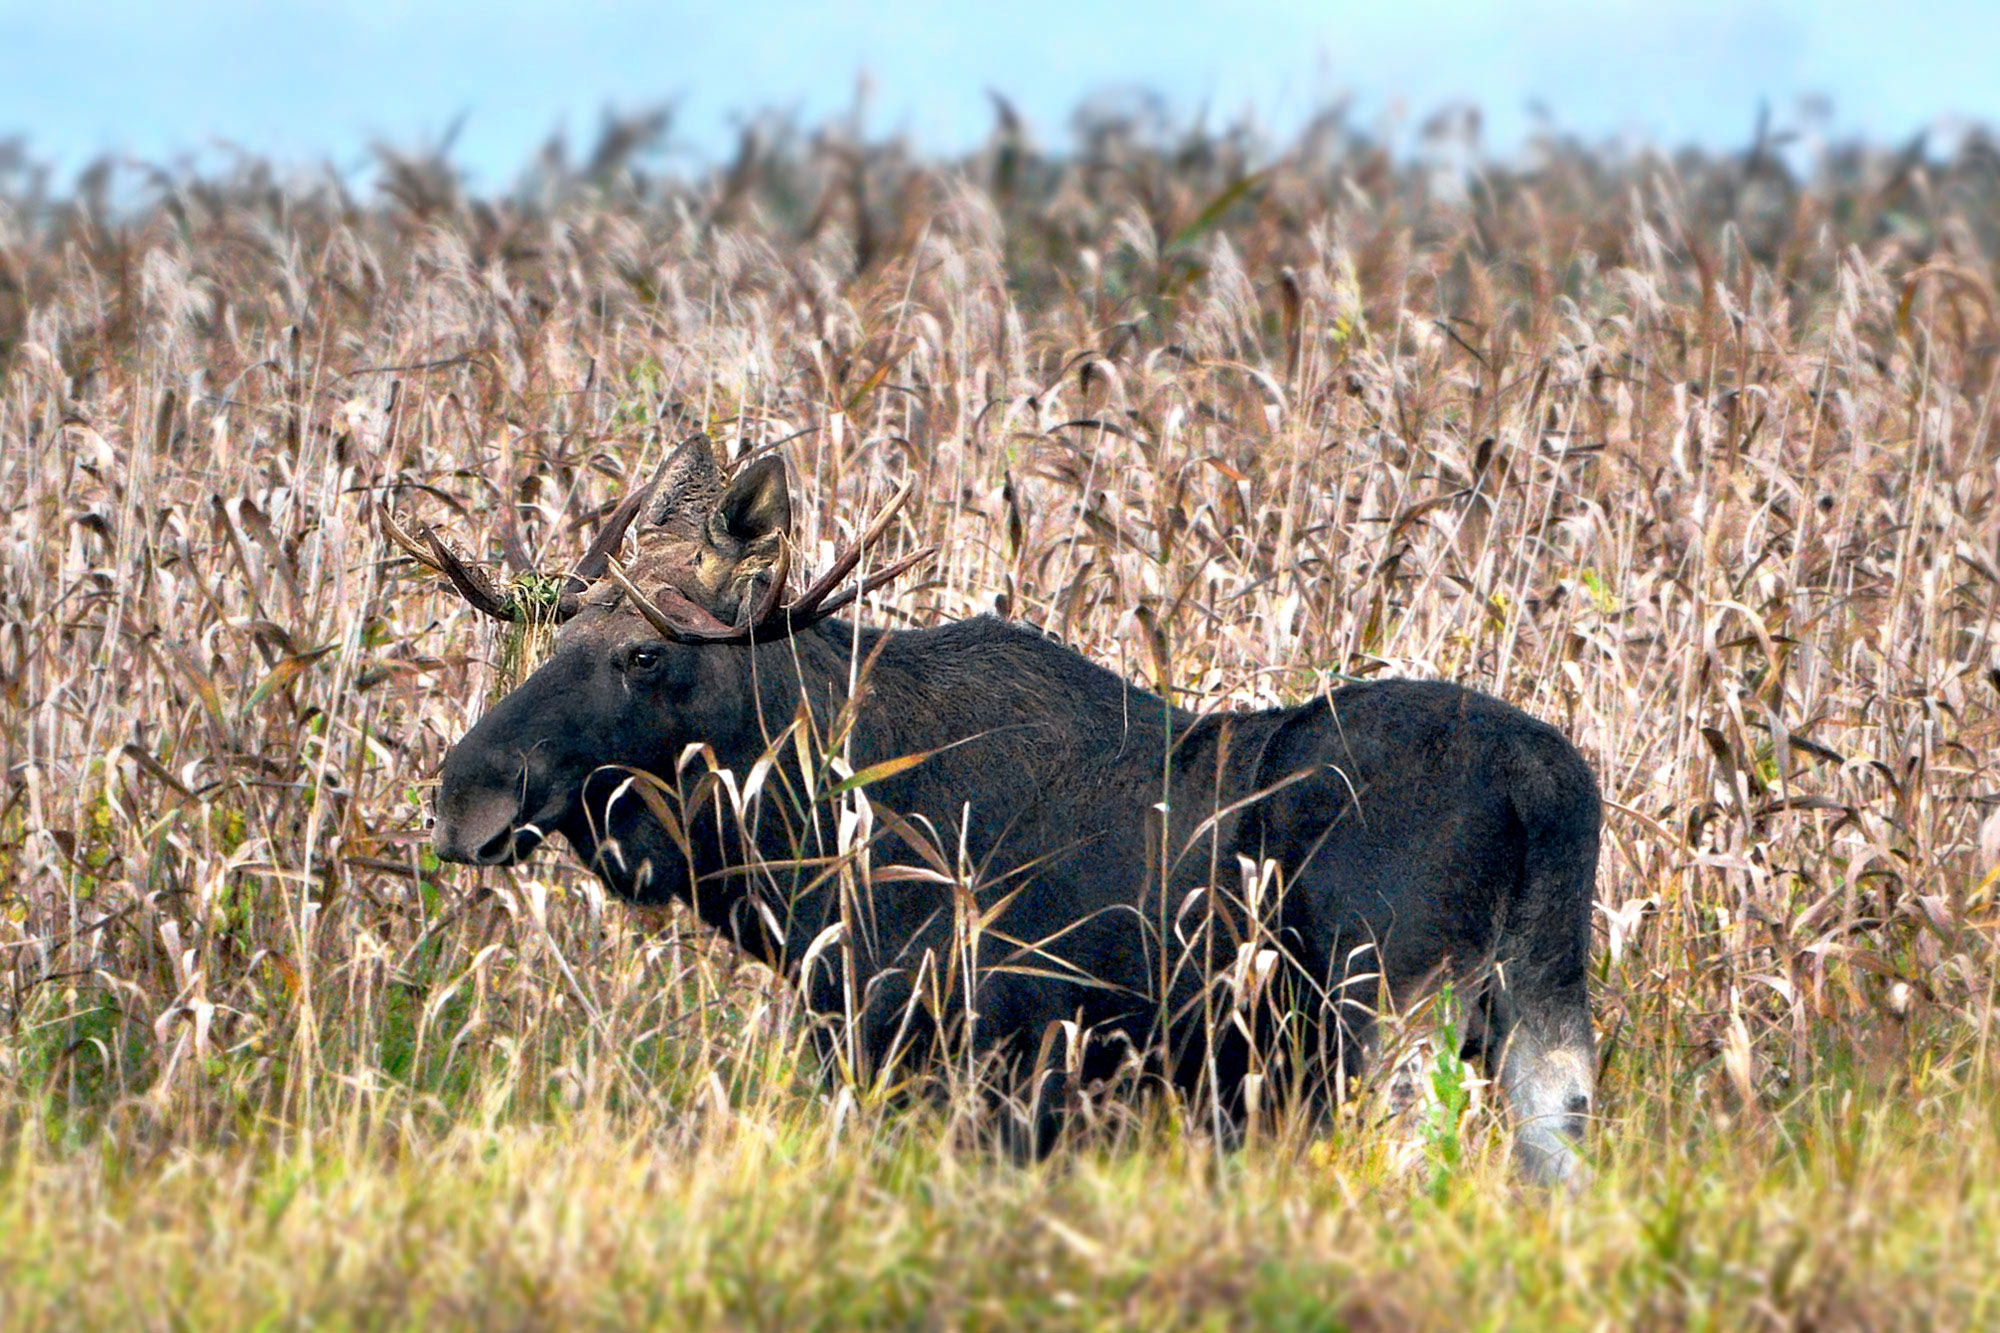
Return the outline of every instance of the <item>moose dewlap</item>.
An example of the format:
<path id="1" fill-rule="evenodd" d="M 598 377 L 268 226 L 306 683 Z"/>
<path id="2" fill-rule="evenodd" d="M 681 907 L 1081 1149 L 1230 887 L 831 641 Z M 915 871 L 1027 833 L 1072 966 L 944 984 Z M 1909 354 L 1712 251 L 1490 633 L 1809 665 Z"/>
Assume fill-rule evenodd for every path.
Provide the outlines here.
<path id="1" fill-rule="evenodd" d="M 799 983 L 828 1043 L 842 1042 L 874 1071 L 972 1051 L 985 1060 L 993 1093 L 1038 1150 L 1053 1141 L 1069 1089 L 1138 1068 L 1163 1076 L 1237 1125 L 1261 1103 L 1319 1114 L 1360 1069 L 1376 1012 L 1448 979 L 1465 1003 L 1467 1044 L 1506 1091 L 1521 1165 L 1534 1178 L 1569 1178 L 1591 1106 L 1594 1062 L 1586 983 L 1601 806 L 1591 770 L 1562 734 L 1497 699 L 1449 684 L 1391 680 L 1351 685 L 1293 708 L 1192 716 L 1035 632 L 985 617 L 921 630 L 880 630 L 826 618 L 854 594 L 834 595 L 888 515 L 797 601 L 784 602 L 791 507 L 783 462 L 766 457 L 725 483 L 706 438 L 693 437 L 614 516 L 572 578 L 553 655 L 450 751 L 437 798 L 436 850 L 448 860 L 508 864 L 559 832 L 614 894 L 646 902 L 678 897 L 741 947 Z M 864 872 L 836 873 L 838 821 L 811 807 L 854 798 L 793 729 L 841 735 L 876 816 Z M 737 776 L 774 762 L 759 799 L 733 808 L 681 758 L 696 743 Z M 636 550 L 627 569 L 611 558 L 630 525 Z"/>

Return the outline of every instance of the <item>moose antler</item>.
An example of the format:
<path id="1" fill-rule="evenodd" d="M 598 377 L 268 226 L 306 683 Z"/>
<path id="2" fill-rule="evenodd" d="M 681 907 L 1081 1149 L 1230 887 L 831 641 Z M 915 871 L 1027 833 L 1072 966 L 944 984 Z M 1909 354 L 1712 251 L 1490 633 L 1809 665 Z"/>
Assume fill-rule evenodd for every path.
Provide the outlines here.
<path id="1" fill-rule="evenodd" d="M 377 504 L 378 518 L 384 533 L 408 555 L 425 567 L 445 576 L 461 596 L 476 609 L 495 619 L 510 623 L 519 618 L 519 609 L 512 599 L 499 591 L 484 573 L 463 563 L 428 524 L 418 523 L 418 535 L 413 535 L 399 525 L 386 504 Z"/>
<path id="2" fill-rule="evenodd" d="M 792 635 L 824 619 L 864 595 L 884 585 L 938 552 L 936 545 L 926 547 L 874 573 L 836 596 L 834 591 L 857 567 L 867 549 L 882 538 L 891 520 L 913 494 L 914 478 L 903 486 L 862 533 L 794 603 L 779 603 L 789 565 L 789 547 L 781 547 L 779 564 L 759 601 L 742 624 L 729 625 L 673 587 L 662 587 L 656 599 L 643 593 L 614 561 L 608 561 L 606 571 L 651 626 L 664 637 L 683 643 L 765 642 Z"/>
<path id="3" fill-rule="evenodd" d="M 865 550 L 881 538 L 893 518 L 909 500 L 916 480 L 910 477 L 878 514 L 858 540 L 839 556 L 829 570 L 784 612 L 795 622 L 802 619 L 806 625 L 829 614 L 936 551 L 935 547 L 928 548 L 876 575 L 865 585 L 849 592 L 845 597 L 829 604 L 827 598 L 857 566 Z"/>
<path id="4" fill-rule="evenodd" d="M 915 479 L 908 479 L 864 531 L 795 602 L 782 602 L 791 562 L 790 543 L 780 542 L 777 563 L 742 623 L 731 625 L 669 585 L 650 597 L 629 579 L 614 557 L 631 525 L 652 498 L 672 460 L 662 464 L 645 486 L 625 499 L 613 511 L 567 579 L 555 609 L 558 621 L 570 619 L 581 608 L 581 595 L 594 581 L 607 576 L 623 590 L 639 613 L 664 637 L 685 643 L 764 642 L 792 635 L 826 618 L 936 554 L 938 547 L 930 545 L 873 573 L 842 592 L 837 589 L 858 567 L 866 551 L 880 540 L 914 491 Z M 444 576 L 469 605 L 495 619 L 512 624 L 525 614 L 519 601 L 498 589 L 486 574 L 462 560 L 429 525 L 418 523 L 414 534 L 401 526 L 386 505 L 378 505 L 378 519 L 389 540 L 426 568 Z"/>
<path id="5" fill-rule="evenodd" d="M 378 518 L 385 536 L 423 566 L 444 576 L 464 599 L 476 609 L 497 620 L 512 623 L 522 617 L 519 602 L 500 591 L 486 574 L 462 561 L 428 524 L 418 523 L 415 535 L 401 526 L 385 503 L 377 506 Z M 557 620 L 568 620 L 580 609 L 580 594 L 605 573 L 613 552 L 617 551 L 632 523 L 657 488 L 664 466 L 643 488 L 629 496 L 615 508 L 568 577 L 557 604 Z"/>
<path id="6" fill-rule="evenodd" d="M 661 471 L 656 469 L 654 477 L 642 488 L 618 505 L 570 574 L 558 603 L 558 619 L 567 620 L 580 609 L 580 595 L 594 582 L 605 575 L 634 518 L 639 514 L 659 484 Z"/>

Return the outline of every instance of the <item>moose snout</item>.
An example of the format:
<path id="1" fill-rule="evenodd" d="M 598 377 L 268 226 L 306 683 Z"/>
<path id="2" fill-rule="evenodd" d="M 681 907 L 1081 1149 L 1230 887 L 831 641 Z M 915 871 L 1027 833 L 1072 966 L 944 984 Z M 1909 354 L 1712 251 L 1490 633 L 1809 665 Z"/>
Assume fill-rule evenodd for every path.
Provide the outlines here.
<path id="1" fill-rule="evenodd" d="M 442 860 L 475 865 L 507 865 L 530 853 L 540 842 L 547 830 L 539 826 L 527 804 L 533 783 L 529 765 L 517 757 L 513 763 L 498 763 L 489 751 L 462 743 L 448 754 L 441 773 L 435 801 L 434 851 Z"/>
<path id="2" fill-rule="evenodd" d="M 433 848 L 442 860 L 475 865 L 506 864 L 516 859 L 520 808 L 519 799 L 512 794 L 488 789 L 450 800 L 454 794 L 441 787 L 433 836 Z"/>

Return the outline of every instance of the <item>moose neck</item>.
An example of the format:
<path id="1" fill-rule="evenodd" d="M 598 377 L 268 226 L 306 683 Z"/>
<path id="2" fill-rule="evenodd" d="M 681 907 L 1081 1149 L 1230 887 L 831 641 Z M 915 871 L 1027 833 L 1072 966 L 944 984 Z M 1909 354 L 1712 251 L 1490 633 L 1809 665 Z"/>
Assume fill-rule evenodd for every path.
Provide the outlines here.
<path id="1" fill-rule="evenodd" d="M 775 970 L 788 972 L 830 920 L 831 878 L 817 861 L 832 854 L 833 831 L 823 818 L 790 807 L 785 791 L 824 796 L 825 776 L 800 772 L 797 741 L 783 734 L 795 722 L 809 730 L 807 752 L 817 755 L 846 736 L 865 752 L 896 744 L 902 727 L 871 702 L 866 679 L 871 656 L 893 631 L 873 629 L 836 619 L 824 621 L 785 639 L 753 645 L 718 645 L 702 651 L 717 653 L 727 682 L 718 685 L 743 701 L 734 725 L 717 734 L 691 738 L 708 744 L 718 767 L 734 773 L 739 786 L 767 754 L 786 770 L 786 780 L 764 782 L 754 825 L 757 856 L 771 871 L 751 870 L 727 795 L 719 791 L 710 799 L 721 804 L 695 818 L 694 853 L 698 882 L 683 893 L 703 920 Z M 859 713 L 847 714 L 851 690 L 860 685 Z M 661 755 L 662 772 L 670 771 L 678 756 Z"/>

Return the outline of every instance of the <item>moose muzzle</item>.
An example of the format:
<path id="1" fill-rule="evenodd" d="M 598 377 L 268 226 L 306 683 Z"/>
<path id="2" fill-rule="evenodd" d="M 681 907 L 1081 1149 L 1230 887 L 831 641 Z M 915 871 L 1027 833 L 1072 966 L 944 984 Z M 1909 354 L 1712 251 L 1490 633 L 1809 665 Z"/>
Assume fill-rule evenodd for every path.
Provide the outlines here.
<path id="1" fill-rule="evenodd" d="M 480 762 L 479 748 L 462 743 L 446 757 L 435 801 L 434 849 L 441 860 L 476 865 L 508 865 L 531 853 L 550 832 L 550 820 L 560 817 L 560 810 L 529 809 L 530 777 L 526 763 L 516 764 L 512 773 L 497 771 L 494 765 Z"/>

